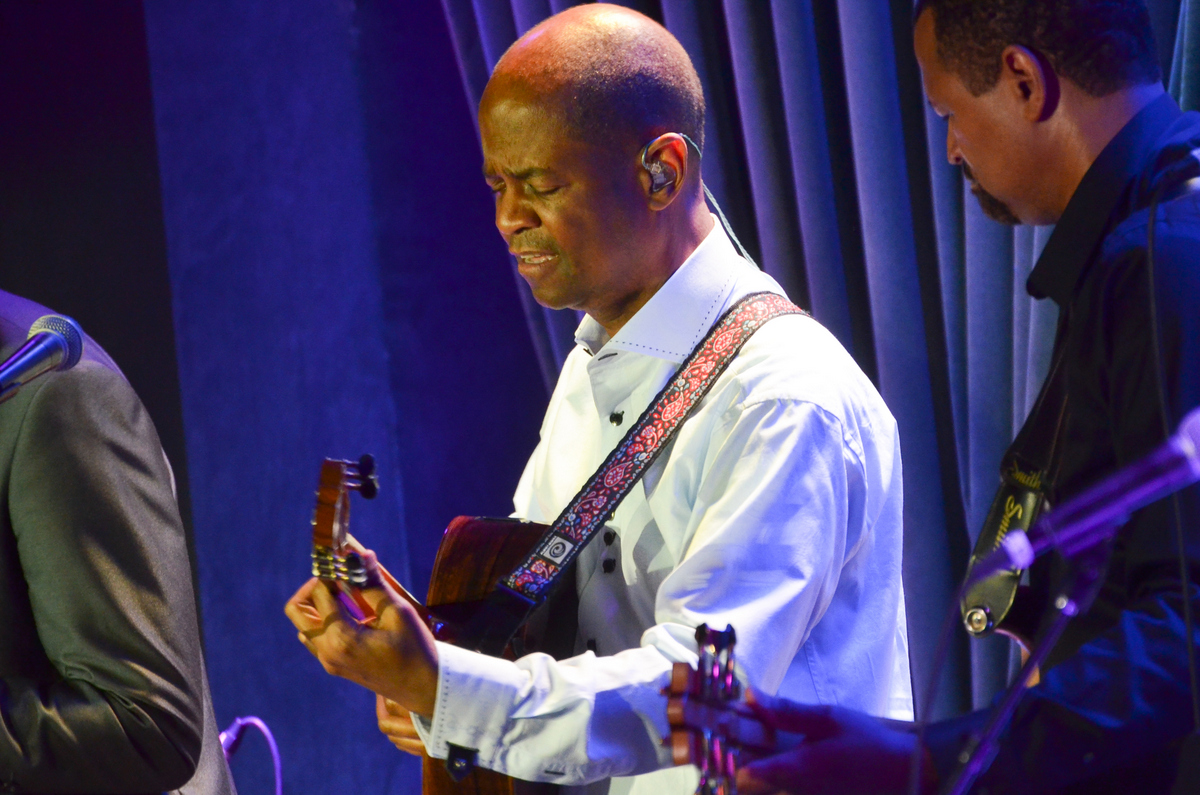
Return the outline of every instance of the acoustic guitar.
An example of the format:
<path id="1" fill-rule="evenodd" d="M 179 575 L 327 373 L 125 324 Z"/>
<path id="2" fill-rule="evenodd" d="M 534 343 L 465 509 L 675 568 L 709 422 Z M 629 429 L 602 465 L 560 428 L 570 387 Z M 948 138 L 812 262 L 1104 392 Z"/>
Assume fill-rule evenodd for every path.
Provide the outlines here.
<path id="1" fill-rule="evenodd" d="M 475 648 L 478 634 L 474 627 L 484 615 L 486 599 L 498 582 L 519 564 L 547 530 L 545 525 L 513 519 L 458 516 L 448 525 L 439 547 L 425 604 L 414 597 L 381 565 L 377 575 L 417 610 L 438 640 Z M 337 587 L 340 600 L 359 621 L 368 623 L 377 617 L 360 590 L 374 584 L 360 556 L 364 550 L 349 533 L 350 494 L 356 491 L 367 500 L 374 497 L 378 490 L 374 459 L 366 454 L 357 461 L 325 459 L 321 469 L 312 526 L 312 575 Z M 540 650 L 561 659 L 573 653 L 577 607 L 575 588 L 564 587 L 537 609 L 499 653 L 510 658 Z M 544 795 L 557 787 L 513 779 L 469 764 L 460 758 L 447 764 L 425 756 L 423 764 L 423 795 Z"/>

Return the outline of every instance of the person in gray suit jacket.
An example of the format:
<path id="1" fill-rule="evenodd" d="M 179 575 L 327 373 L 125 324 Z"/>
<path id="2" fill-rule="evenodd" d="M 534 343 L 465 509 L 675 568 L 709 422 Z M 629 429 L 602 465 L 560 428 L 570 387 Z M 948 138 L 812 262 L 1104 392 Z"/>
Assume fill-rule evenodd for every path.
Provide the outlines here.
<path id="1" fill-rule="evenodd" d="M 0 407 L 0 790 L 11 792 L 104 793 L 158 793 L 183 787 L 187 795 L 225 795 L 234 791 L 219 741 L 204 668 L 187 546 L 175 498 L 173 476 L 150 417 L 116 365 L 100 347 L 87 338 L 82 360 L 71 371 L 51 373 L 28 384 Z M 0 358 L 7 358 L 26 338 L 29 326 L 48 309 L 0 290 Z"/>

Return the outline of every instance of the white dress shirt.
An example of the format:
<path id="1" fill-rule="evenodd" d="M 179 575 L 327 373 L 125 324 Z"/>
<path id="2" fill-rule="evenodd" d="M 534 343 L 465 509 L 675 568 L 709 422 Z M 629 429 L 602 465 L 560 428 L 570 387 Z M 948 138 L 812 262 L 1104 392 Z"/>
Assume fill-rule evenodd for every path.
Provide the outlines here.
<path id="1" fill-rule="evenodd" d="M 695 626 L 735 627 L 741 673 L 754 689 L 808 703 L 838 704 L 883 716 L 912 719 L 912 705 L 901 572 L 902 495 L 900 450 L 895 421 L 870 382 L 831 334 L 808 316 L 785 316 L 771 320 L 755 333 L 605 527 L 579 557 L 577 588 L 580 597 L 578 655 L 562 662 L 537 653 L 509 662 L 439 643 L 438 696 L 433 721 L 415 721 L 431 756 L 446 757 L 448 743 L 478 750 L 479 765 L 523 779 L 573 784 L 600 783 L 595 789 L 638 795 L 684 795 L 696 789 L 696 768 L 670 768 L 665 699 L 661 694 L 674 661 L 696 662 Z M 672 277 L 611 339 L 590 316 L 582 321 L 545 415 L 540 438 L 515 494 L 515 516 L 551 523 L 727 308 L 749 292 L 783 292 L 776 282 L 738 256 L 719 223 Z"/>

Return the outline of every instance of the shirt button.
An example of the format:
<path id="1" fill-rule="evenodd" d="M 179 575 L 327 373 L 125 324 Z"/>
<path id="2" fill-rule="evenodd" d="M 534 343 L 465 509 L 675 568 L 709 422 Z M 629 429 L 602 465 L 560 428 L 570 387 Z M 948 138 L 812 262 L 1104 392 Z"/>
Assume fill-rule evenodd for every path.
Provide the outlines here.
<path id="1" fill-rule="evenodd" d="M 618 426 L 622 425 L 623 419 L 623 412 L 614 411 L 609 415 L 609 420 L 613 425 Z"/>
<path id="2" fill-rule="evenodd" d="M 616 532 L 609 530 L 604 533 L 603 540 L 606 545 L 612 545 L 616 538 Z"/>
<path id="3" fill-rule="evenodd" d="M 602 563 L 602 569 L 604 573 L 609 574 L 613 573 L 616 567 L 616 559 L 605 559 Z"/>

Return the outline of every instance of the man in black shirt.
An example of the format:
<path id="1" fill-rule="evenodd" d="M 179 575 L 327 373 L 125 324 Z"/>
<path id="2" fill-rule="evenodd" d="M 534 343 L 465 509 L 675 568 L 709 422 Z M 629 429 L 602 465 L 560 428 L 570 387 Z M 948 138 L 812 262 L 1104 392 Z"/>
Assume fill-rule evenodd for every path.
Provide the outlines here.
<path id="1" fill-rule="evenodd" d="M 1156 448 L 1200 401 L 1200 193 L 1187 181 L 1200 175 L 1200 114 L 1184 114 L 1163 89 L 1147 12 L 1137 0 L 1098 3 L 1079 0 L 923 0 L 917 6 L 914 41 L 928 99 L 948 123 L 948 158 L 962 167 L 986 213 L 1007 223 L 1058 224 L 1027 284 L 1031 295 L 1056 301 L 1061 313 L 1054 358 L 1062 361 L 1066 401 L 1062 435 L 1050 464 L 1047 497 L 1055 505 Z M 994 761 L 972 791 L 981 793 L 1084 792 L 1193 792 L 1177 781 L 1181 744 L 1196 728 L 1184 615 L 1184 571 L 1194 606 L 1200 580 L 1200 488 L 1193 487 L 1134 514 L 1113 545 L 1103 585 L 1092 608 L 1072 621 L 1035 686 L 1021 701 Z M 845 711 L 777 703 L 764 707 L 781 727 L 806 734 L 802 748 L 752 764 L 740 778 L 744 793 L 784 788 L 793 792 L 905 792 L 914 735 Z M 925 736 L 923 789 L 929 793 L 953 779 L 961 752 L 988 717 L 983 711 L 930 725 Z M 1047 593 L 1063 561 L 1033 570 L 1034 583 Z M 1151 204 L 1154 212 L 1153 251 L 1149 250 Z"/>

